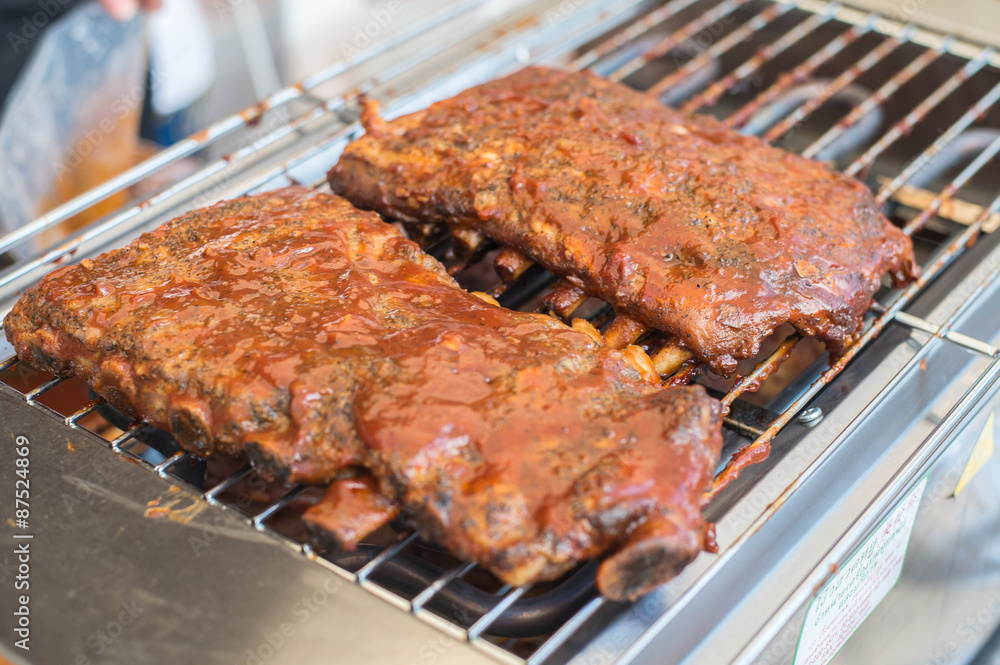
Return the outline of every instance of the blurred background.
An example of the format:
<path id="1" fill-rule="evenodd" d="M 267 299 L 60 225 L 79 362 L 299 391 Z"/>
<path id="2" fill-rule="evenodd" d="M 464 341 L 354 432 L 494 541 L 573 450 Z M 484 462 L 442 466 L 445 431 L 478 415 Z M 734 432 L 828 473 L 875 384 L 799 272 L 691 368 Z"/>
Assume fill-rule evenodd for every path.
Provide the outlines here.
<path id="1" fill-rule="evenodd" d="M 329 65 L 361 55 L 449 4 L 449 0 L 4 0 L 0 5 L 0 27 L 7 43 L 0 47 L 0 195 L 0 233 L 16 229 L 178 141 Z M 139 197 L 162 188 L 216 155 L 196 154 L 48 231 L 36 240 L 37 250 Z"/>

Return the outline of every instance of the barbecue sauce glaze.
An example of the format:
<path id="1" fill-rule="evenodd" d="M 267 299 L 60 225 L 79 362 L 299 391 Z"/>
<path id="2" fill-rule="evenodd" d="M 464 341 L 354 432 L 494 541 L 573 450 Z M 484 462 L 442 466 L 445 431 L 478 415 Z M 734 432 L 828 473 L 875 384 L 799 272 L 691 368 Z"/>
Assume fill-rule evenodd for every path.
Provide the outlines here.
<path id="1" fill-rule="evenodd" d="M 614 550 L 600 570 L 598 585 L 611 598 L 632 598 L 669 578 L 702 549 L 705 528 L 698 497 L 711 478 L 720 450 L 720 409 L 699 387 L 663 389 L 639 372 L 625 356 L 547 316 L 515 312 L 492 305 L 460 289 L 437 262 L 372 213 L 359 212 L 343 199 L 302 188 L 290 188 L 194 211 L 100 257 L 56 270 L 24 294 L 4 324 L 20 358 L 50 372 L 80 376 L 116 406 L 175 434 L 182 445 L 198 454 L 247 452 L 263 471 L 295 481 L 325 483 L 341 479 L 308 518 L 315 529 L 339 535 L 348 546 L 400 509 L 428 536 L 513 584 L 556 578 L 581 560 Z"/>
<path id="2" fill-rule="evenodd" d="M 360 206 L 399 220 L 448 224 L 457 230 L 474 230 L 518 251 L 647 326 L 663 331 L 718 373 L 731 375 L 739 360 L 757 356 L 761 341 L 786 321 L 837 350 L 856 332 L 885 272 L 900 284 L 917 275 L 910 240 L 884 218 L 867 186 L 826 167 L 721 126 L 713 117 L 682 114 L 639 92 L 586 72 L 572 73 L 531 66 L 508 77 L 478 86 L 416 113 L 387 122 L 379 119 L 373 101 L 364 110 L 367 133 L 349 146 L 328 176 L 333 189 Z"/>

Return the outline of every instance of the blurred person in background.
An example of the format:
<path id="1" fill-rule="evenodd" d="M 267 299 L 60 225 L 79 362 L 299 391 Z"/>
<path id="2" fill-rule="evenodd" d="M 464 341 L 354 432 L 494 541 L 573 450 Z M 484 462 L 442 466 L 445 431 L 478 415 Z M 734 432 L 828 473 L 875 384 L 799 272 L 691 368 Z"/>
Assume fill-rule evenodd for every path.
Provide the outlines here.
<path id="1" fill-rule="evenodd" d="M 5 48 L 0 47 L 0 111 L 4 108 L 6 99 L 35 46 L 40 42 L 40 36 L 59 18 L 79 4 L 81 0 L 1 0 L 0 5 L 0 32 L 7 43 Z M 100 0 L 100 3 L 111 17 L 120 21 L 126 21 L 135 17 L 141 9 L 154 10 L 161 6 L 162 0 Z"/>
<path id="2" fill-rule="evenodd" d="M 0 0 L 0 28 L 8 44 L 0 49 L 0 165 L 0 234 L 16 229 L 151 156 L 182 135 L 184 111 L 211 87 L 215 66 L 211 38 L 199 0 Z M 32 247 L 24 246 L 15 250 L 22 255 L 45 248 L 69 233 L 112 212 L 144 192 L 121 191 L 37 236 Z M 152 180 L 143 183 L 147 192 L 158 187 Z"/>

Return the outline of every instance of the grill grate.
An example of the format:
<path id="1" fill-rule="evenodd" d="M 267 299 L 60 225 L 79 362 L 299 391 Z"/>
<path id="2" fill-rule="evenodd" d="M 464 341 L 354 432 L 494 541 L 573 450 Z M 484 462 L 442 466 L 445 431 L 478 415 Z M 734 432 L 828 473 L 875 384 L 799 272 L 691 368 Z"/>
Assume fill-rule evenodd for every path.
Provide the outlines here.
<path id="1" fill-rule="evenodd" d="M 499 55 L 514 43 L 514 58 L 586 68 L 637 87 L 686 110 L 714 113 L 730 126 L 814 158 L 833 161 L 847 174 L 882 183 L 877 196 L 916 243 L 923 261 L 923 277 L 903 290 L 882 290 L 855 342 L 832 364 L 809 362 L 790 378 L 775 375 L 790 359 L 823 357 L 795 332 L 773 340 L 771 350 L 733 382 L 724 384 L 691 361 L 673 367 L 664 380 L 677 384 L 697 379 L 718 390 L 729 409 L 727 451 L 732 454 L 705 498 L 715 501 L 746 464 L 766 458 L 771 440 L 891 322 L 942 336 L 978 353 L 998 356 L 996 347 L 943 329 L 904 311 L 914 298 L 987 230 L 993 230 L 1000 207 L 1000 183 L 984 170 L 1000 150 L 1000 135 L 969 156 L 955 175 L 920 185 L 928 195 L 915 204 L 911 184 L 973 127 L 999 128 L 1000 60 L 994 51 L 885 18 L 818 0 L 794 2 L 675 0 L 648 13 L 640 2 L 618 12 L 619 27 L 608 33 L 600 1 L 549 27 L 519 25 L 480 60 L 482 78 L 498 75 L 516 63 Z M 449 559 L 410 533 L 390 534 L 357 556 L 316 552 L 295 527 L 294 512 L 309 500 L 309 487 L 267 488 L 251 510 L 232 502 L 233 490 L 255 475 L 249 466 L 213 470 L 148 426 L 118 422 L 101 399 L 80 401 L 67 416 L 44 400 L 68 380 L 38 375 L 12 357 L 0 363 L 0 387 L 77 430 L 104 439 L 115 453 L 146 465 L 162 477 L 195 486 L 210 504 L 241 514 L 252 527 L 285 538 L 322 565 L 457 638 L 466 639 L 503 662 L 541 663 L 558 650 L 593 616 L 610 605 L 584 583 L 567 602 L 567 584 L 509 589 L 486 577 L 475 565 Z M 349 64 L 337 65 L 199 133 L 0 240 L 0 252 L 22 248 L 42 232 L 174 162 L 203 151 L 254 124 L 271 109 L 289 110 L 295 102 L 308 102 L 306 111 L 283 120 L 262 138 L 145 201 L 87 229 L 64 244 L 0 272 L 0 311 L 7 311 L 17 292 L 60 262 L 104 248 L 173 211 L 169 204 L 185 192 L 195 192 L 194 205 L 307 176 L 315 186 L 347 141 L 358 132 L 356 92 L 365 90 L 386 98 L 390 112 L 406 111 L 462 88 L 455 69 L 407 85 L 422 64 L 457 47 L 462 38 L 441 41 L 412 59 L 398 58 L 399 50 L 423 33 L 475 15 L 479 3 L 464 3 L 433 23 L 424 24 Z M 477 261 L 450 260 L 462 283 L 483 291 L 483 279 L 505 305 L 528 309 L 544 308 L 543 295 L 566 286 L 541 269 L 524 261 L 506 282 L 477 270 L 494 252 Z M 621 339 L 646 346 L 654 362 L 667 367 L 656 334 L 617 323 L 609 309 L 580 298 L 558 309 L 565 320 L 577 314 Z M 541 637 L 502 638 L 504 622 L 521 607 L 540 604 L 548 593 L 563 612 Z M 382 57 L 395 58 L 351 93 L 320 99 L 315 95 L 322 86 L 379 63 Z M 412 570 L 416 559 L 436 572 L 415 591 L 397 592 L 392 572 L 396 565 Z M 457 587 L 475 590 L 479 613 L 468 616 L 460 602 L 443 611 L 441 601 Z M 293 140 L 320 126 L 323 139 L 304 147 Z M 956 223 L 946 214 L 960 205 L 976 213 Z M 286 148 L 292 153 L 277 165 L 263 159 Z M 449 258 L 447 242 L 436 242 L 428 250 Z M 760 384 L 773 399 L 758 399 L 749 392 Z M 213 178 L 234 188 L 203 188 Z M 838 115 L 836 105 L 846 100 L 851 108 Z M 781 403 L 777 414 L 762 408 Z M 531 55 L 526 44 L 543 44 Z"/>

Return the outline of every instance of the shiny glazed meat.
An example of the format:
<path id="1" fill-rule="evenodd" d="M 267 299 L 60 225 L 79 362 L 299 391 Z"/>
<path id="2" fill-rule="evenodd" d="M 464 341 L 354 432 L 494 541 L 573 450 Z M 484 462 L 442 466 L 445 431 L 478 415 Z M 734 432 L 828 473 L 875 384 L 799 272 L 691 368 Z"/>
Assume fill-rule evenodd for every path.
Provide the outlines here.
<path id="1" fill-rule="evenodd" d="M 706 528 L 698 500 L 718 461 L 721 442 L 719 405 L 699 387 L 662 389 L 625 356 L 549 317 L 504 310 L 460 289 L 437 262 L 372 213 L 357 211 L 346 200 L 303 188 L 290 188 L 187 213 L 121 249 L 56 270 L 24 294 L 3 324 L 21 359 L 51 372 L 82 377 L 115 406 L 173 433 L 183 446 L 199 454 L 247 451 L 263 471 L 295 481 L 333 484 L 326 500 L 306 516 L 313 529 L 350 545 L 401 510 L 426 535 L 515 585 L 557 577 L 581 560 L 612 551 L 599 572 L 599 587 L 611 598 L 633 598 L 668 579 L 701 550 Z"/>
<path id="2" fill-rule="evenodd" d="M 416 113 L 385 123 L 369 103 L 363 118 L 368 133 L 350 145 L 328 176 L 333 189 L 359 206 L 399 220 L 446 223 L 461 232 L 475 231 L 515 249 L 648 326 L 662 330 L 718 372 L 731 374 L 738 360 L 757 355 L 762 340 L 785 321 L 836 350 L 856 331 L 885 272 L 900 284 L 916 275 L 911 242 L 882 216 L 865 185 L 811 161 L 726 129 L 711 117 L 685 115 L 627 87 L 594 76 L 533 67 L 464 92 Z"/>

